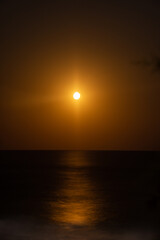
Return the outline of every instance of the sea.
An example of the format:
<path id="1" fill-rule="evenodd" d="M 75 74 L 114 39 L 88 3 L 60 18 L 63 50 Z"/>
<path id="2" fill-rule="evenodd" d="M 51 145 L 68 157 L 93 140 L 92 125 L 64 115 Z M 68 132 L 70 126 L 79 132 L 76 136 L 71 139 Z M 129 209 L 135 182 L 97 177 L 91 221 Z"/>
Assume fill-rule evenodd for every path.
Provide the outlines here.
<path id="1" fill-rule="evenodd" d="M 0 151 L 0 240 L 160 240 L 160 152 L 145 151 Z"/>

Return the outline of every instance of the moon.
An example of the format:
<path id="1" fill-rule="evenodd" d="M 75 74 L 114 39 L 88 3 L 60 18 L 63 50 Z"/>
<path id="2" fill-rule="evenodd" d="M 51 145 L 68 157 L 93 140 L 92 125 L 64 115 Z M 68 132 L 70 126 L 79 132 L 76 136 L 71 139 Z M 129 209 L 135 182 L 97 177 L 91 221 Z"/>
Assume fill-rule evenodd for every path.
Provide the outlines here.
<path id="1" fill-rule="evenodd" d="M 79 92 L 75 92 L 73 95 L 73 97 L 75 100 L 79 100 L 80 98 L 80 93 Z"/>

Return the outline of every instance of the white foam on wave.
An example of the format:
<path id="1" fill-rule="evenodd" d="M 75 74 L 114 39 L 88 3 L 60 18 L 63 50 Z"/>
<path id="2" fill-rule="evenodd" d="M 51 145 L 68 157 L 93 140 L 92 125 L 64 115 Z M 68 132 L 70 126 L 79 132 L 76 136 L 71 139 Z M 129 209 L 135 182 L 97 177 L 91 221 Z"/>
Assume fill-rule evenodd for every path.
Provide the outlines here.
<path id="1" fill-rule="evenodd" d="M 32 219 L 19 219 L 15 220 L 12 219 L 0 220 L 0 240 L 156 240 L 160 239 L 160 235 L 156 232 L 151 231 L 147 230 L 135 231 L 126 231 L 119 233 L 112 232 L 93 229 L 79 228 L 71 227 L 67 229 L 58 227 L 53 224 L 46 224 L 38 223 Z"/>

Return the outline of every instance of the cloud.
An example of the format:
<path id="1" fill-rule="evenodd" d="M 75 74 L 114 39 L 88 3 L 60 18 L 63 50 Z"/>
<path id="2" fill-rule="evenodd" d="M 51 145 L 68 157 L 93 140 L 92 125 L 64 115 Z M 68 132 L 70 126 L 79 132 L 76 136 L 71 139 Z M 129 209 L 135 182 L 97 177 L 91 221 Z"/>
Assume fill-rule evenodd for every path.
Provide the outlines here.
<path id="1" fill-rule="evenodd" d="M 133 61 L 132 64 L 136 66 L 140 66 L 143 67 L 148 68 L 152 71 L 151 72 L 155 73 L 159 73 L 160 75 L 160 57 L 158 56 L 154 56 L 150 58 L 137 61 Z"/>

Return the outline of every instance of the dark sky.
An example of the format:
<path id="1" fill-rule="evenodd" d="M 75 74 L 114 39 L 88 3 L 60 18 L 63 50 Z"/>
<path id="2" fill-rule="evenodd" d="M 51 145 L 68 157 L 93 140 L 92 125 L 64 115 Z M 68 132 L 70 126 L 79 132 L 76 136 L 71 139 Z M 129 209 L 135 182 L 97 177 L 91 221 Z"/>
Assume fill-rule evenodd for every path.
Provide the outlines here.
<path id="1" fill-rule="evenodd" d="M 32 1 L 28 0 L 18 1 L 3 0 L 0 4 L 0 37 L 0 63 L 0 149 L 72 149 L 139 150 L 160 150 L 160 27 L 160 3 L 156 1 L 140 1 L 134 0 L 126 1 L 82 0 Z M 75 102 L 72 97 L 75 90 L 81 92 L 81 98 L 79 102 Z"/>

